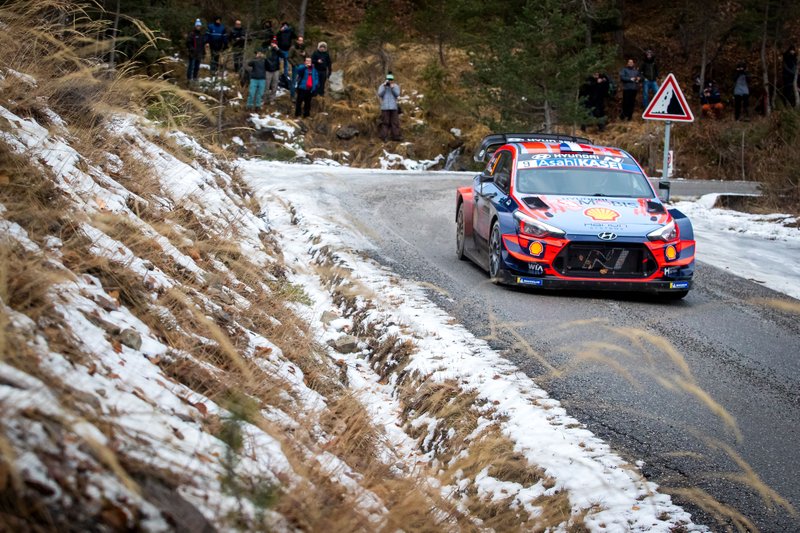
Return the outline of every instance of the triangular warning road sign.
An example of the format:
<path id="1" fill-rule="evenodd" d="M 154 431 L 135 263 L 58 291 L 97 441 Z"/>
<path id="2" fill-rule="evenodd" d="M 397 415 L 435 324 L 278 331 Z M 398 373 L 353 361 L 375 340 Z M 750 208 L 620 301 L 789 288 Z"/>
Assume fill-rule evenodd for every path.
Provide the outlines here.
<path id="1" fill-rule="evenodd" d="M 694 122 L 694 117 L 678 84 L 673 74 L 671 72 L 661 85 L 659 89 L 642 115 L 642 119 L 672 121 Z"/>

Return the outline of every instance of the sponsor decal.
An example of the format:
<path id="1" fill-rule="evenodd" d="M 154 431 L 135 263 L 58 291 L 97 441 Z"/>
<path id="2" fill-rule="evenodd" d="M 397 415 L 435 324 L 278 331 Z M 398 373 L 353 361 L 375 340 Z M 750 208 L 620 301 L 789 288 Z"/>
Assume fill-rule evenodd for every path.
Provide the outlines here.
<path id="1" fill-rule="evenodd" d="M 557 202 L 561 201 L 566 202 L 563 204 L 571 206 L 574 205 L 582 206 L 593 205 L 603 205 L 615 207 L 625 207 L 634 208 L 638 205 L 636 201 L 631 200 L 613 199 L 597 197 L 575 197 L 573 198 L 569 197 L 562 200 L 557 200 Z"/>
<path id="2" fill-rule="evenodd" d="M 668 245 L 665 249 L 665 256 L 667 260 L 671 261 L 677 258 L 678 253 L 676 247 L 673 245 Z"/>
<path id="3" fill-rule="evenodd" d="M 686 289 L 690 286 L 688 281 L 678 281 L 676 282 L 671 282 L 670 284 L 670 288 L 675 289 Z"/>
<path id="4" fill-rule="evenodd" d="M 532 275 L 534 275 L 539 276 L 544 275 L 544 268 L 541 264 L 537 263 L 530 263 L 529 266 L 529 270 Z"/>
<path id="5" fill-rule="evenodd" d="M 538 257 L 542 255 L 544 251 L 544 244 L 539 241 L 532 241 L 529 247 L 529 251 L 531 255 Z"/>
<path id="6" fill-rule="evenodd" d="M 519 161 L 518 168 L 522 169 L 531 168 L 564 167 L 595 168 L 617 170 L 628 170 L 623 167 L 621 158 L 608 158 L 603 160 L 597 159 L 567 158 L 562 155 L 557 159 L 546 160 L 544 159 L 536 159 L 523 161 Z"/>
<path id="7" fill-rule="evenodd" d="M 596 221 L 615 221 L 620 215 L 620 213 L 609 208 L 601 207 L 593 207 L 584 211 L 584 214 L 589 217 Z"/>
<path id="8" fill-rule="evenodd" d="M 534 278 L 521 277 L 517 277 L 516 282 L 523 285 L 542 286 L 543 284 L 543 280 Z"/>
<path id="9" fill-rule="evenodd" d="M 623 231 L 628 229 L 628 224 L 616 223 L 604 223 L 596 222 L 588 223 L 588 222 L 583 224 L 585 228 L 590 231 L 600 232 L 609 231 L 614 232 L 618 232 Z"/>

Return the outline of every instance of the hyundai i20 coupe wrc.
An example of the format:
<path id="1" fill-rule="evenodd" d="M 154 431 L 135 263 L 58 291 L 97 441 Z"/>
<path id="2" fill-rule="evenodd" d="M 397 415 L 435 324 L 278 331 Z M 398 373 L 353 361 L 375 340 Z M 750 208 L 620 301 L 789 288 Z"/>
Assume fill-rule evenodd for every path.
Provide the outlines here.
<path id="1" fill-rule="evenodd" d="M 490 135 L 484 138 L 475 156 L 476 161 L 488 162 L 483 172 L 475 177 L 471 186 L 458 188 L 456 197 L 457 254 L 460 259 L 470 259 L 486 270 L 495 283 L 536 287 L 544 289 L 602 289 L 620 291 L 649 291 L 670 299 L 682 299 L 691 288 L 695 262 L 695 241 L 690 220 L 678 210 L 666 208 L 639 164 L 624 150 L 594 145 L 588 139 L 561 135 L 508 133 Z M 661 182 L 658 188 L 668 190 L 669 182 Z"/>

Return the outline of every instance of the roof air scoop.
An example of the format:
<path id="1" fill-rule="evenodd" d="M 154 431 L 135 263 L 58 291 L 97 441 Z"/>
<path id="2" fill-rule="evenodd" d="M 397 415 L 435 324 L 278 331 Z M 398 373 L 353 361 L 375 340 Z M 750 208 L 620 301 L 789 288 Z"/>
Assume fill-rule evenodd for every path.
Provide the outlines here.
<path id="1" fill-rule="evenodd" d="M 653 213 L 665 213 L 666 209 L 664 207 L 660 202 L 656 202 L 651 200 L 647 200 L 647 211 Z"/>
<path id="2" fill-rule="evenodd" d="M 549 207 L 540 197 L 536 196 L 529 196 L 522 198 L 523 202 L 531 209 L 549 209 Z"/>

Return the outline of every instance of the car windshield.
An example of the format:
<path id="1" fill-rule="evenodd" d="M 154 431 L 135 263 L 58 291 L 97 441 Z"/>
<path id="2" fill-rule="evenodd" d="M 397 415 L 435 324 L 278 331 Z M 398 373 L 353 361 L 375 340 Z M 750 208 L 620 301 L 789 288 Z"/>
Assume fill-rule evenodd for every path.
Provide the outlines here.
<path id="1" fill-rule="evenodd" d="M 516 185 L 516 192 L 526 194 L 586 196 L 597 196 L 643 198 L 653 198 L 654 194 L 645 176 L 636 172 L 600 169 L 554 168 L 521 168 L 517 170 Z"/>

